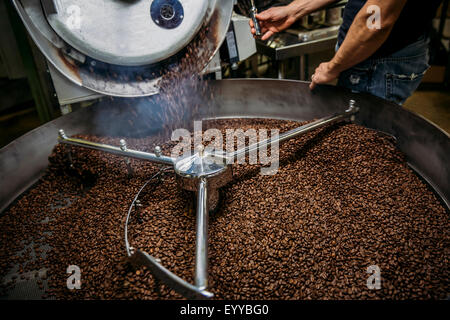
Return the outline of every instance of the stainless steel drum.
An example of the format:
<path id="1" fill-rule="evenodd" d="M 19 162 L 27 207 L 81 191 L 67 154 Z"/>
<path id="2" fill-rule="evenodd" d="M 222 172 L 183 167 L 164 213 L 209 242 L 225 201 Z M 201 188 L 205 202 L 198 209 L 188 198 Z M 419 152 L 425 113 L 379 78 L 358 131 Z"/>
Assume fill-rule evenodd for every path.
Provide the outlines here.
<path id="1" fill-rule="evenodd" d="M 50 25 L 57 34 L 69 44 L 84 54 L 93 58 L 107 63 L 121 65 L 142 65 L 156 63 L 174 55 L 191 41 L 212 11 L 213 2 L 207 0 L 185 1 L 181 2 L 177 0 L 167 1 L 160 0 L 152 1 L 120 1 L 61 0 L 57 1 L 46 1 L 52 4 L 44 8 L 47 19 Z"/>
<path id="2" fill-rule="evenodd" d="M 32 38 L 50 63 L 67 78 L 76 84 L 105 95 L 128 97 L 148 96 L 158 92 L 157 84 L 162 74 L 169 68 L 176 66 L 184 55 L 184 51 L 202 31 L 207 32 L 206 43 L 203 48 L 211 53 L 211 60 L 225 38 L 231 18 L 234 1 L 226 0 L 136 0 L 132 1 L 120 0 L 115 1 L 103 0 L 94 1 L 54 0 L 13 0 L 15 7 Z"/>

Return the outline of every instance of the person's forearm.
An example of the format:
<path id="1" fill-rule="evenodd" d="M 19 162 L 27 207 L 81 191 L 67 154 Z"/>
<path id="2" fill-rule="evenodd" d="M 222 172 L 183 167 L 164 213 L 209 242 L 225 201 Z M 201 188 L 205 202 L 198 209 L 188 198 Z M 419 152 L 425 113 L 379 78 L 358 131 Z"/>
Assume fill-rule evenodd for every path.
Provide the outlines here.
<path id="1" fill-rule="evenodd" d="M 328 5 L 332 3 L 334 3 L 339 1 L 341 0 L 295 0 L 289 4 L 288 7 L 292 10 L 292 14 L 296 19 L 297 20 L 304 16 L 319 10 Z"/>
<path id="2" fill-rule="evenodd" d="M 372 56 L 381 46 L 387 39 L 407 0 L 393 0 L 385 1 L 381 7 L 379 0 L 368 0 L 364 7 L 360 11 L 357 15 L 348 32 L 345 39 L 335 56 L 330 62 L 330 67 L 333 72 L 341 72 L 348 69 Z M 367 9 L 374 4 L 379 5 L 381 10 L 380 15 L 381 29 L 368 28 L 367 22 L 373 13 L 368 13 Z"/>

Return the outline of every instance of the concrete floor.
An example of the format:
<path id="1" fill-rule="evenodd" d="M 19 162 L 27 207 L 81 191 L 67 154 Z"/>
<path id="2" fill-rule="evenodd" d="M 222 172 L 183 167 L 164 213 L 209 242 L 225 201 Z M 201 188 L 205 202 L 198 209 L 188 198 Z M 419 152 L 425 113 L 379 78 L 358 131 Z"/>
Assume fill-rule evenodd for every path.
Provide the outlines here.
<path id="1" fill-rule="evenodd" d="M 404 105 L 405 108 L 421 115 L 435 124 L 450 134 L 450 91 L 426 91 L 424 90 L 415 92 L 412 97 L 409 98 Z"/>

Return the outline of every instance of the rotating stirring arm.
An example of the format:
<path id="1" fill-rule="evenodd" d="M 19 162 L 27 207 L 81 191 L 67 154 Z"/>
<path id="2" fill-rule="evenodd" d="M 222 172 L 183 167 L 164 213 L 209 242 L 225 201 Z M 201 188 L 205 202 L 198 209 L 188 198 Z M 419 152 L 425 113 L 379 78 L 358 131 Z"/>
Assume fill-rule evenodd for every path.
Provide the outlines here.
<path id="1" fill-rule="evenodd" d="M 355 106 L 355 101 L 351 100 L 350 103 L 350 107 L 345 112 L 331 116 L 320 119 L 308 124 L 299 127 L 282 134 L 276 138 L 270 138 L 248 146 L 231 153 L 225 155 L 227 163 L 233 163 L 235 159 L 247 155 L 260 149 L 261 148 L 271 146 L 275 144 L 278 144 L 319 128 L 351 118 L 359 111 L 359 108 Z"/>
<path id="2" fill-rule="evenodd" d="M 59 130 L 59 142 L 63 144 L 71 145 L 91 149 L 106 152 L 112 154 L 141 160 L 145 160 L 160 164 L 168 165 L 173 166 L 175 161 L 173 158 L 155 154 L 128 149 L 124 150 L 122 148 L 104 144 L 92 142 L 85 140 L 67 137 L 63 130 Z"/>
<path id="3" fill-rule="evenodd" d="M 122 148 L 73 138 L 68 138 L 62 130 L 60 130 L 59 142 L 65 144 L 88 148 L 102 151 L 121 156 L 145 160 L 172 167 L 185 184 L 184 189 L 197 192 L 196 243 L 195 274 L 194 279 L 195 285 L 191 284 L 177 276 L 162 265 L 159 260 L 142 251 L 133 249 L 128 242 L 128 225 L 131 213 L 140 194 L 147 185 L 160 174 L 156 174 L 139 192 L 129 210 L 125 226 L 125 241 L 128 255 L 134 264 L 147 266 L 156 278 L 162 281 L 171 288 L 185 297 L 193 299 L 211 299 L 214 295 L 208 290 L 208 231 L 209 201 L 214 191 L 228 183 L 231 173 L 230 165 L 237 157 L 244 156 L 261 148 L 292 139 L 300 135 L 328 125 L 349 119 L 353 122 L 355 114 L 360 110 L 352 99 L 349 109 L 342 113 L 326 117 L 284 133 L 279 136 L 264 140 L 228 154 L 204 154 L 202 148 L 197 155 L 183 159 L 175 159 L 161 155 L 158 148 L 155 154 L 126 149 L 122 144 Z M 220 159 L 219 164 L 212 161 L 205 161 L 211 157 Z M 194 182 L 192 190 L 188 181 Z"/>
<path id="4" fill-rule="evenodd" d="M 199 180 L 197 203 L 197 214 L 196 221 L 197 219 L 196 232 L 196 252 L 195 275 L 195 286 L 204 291 L 208 286 L 208 220 L 209 216 L 208 201 L 208 183 L 205 177 Z"/>
<path id="5" fill-rule="evenodd" d="M 189 299 L 210 299 L 214 297 L 213 293 L 207 291 L 208 281 L 208 217 L 209 213 L 208 208 L 208 191 L 207 180 L 203 178 L 199 181 L 198 191 L 197 218 L 196 251 L 195 278 L 195 285 L 191 284 L 179 277 L 163 266 L 159 260 L 143 251 L 135 249 L 130 246 L 128 235 L 128 227 L 133 209 L 137 200 L 145 188 L 162 173 L 166 169 L 163 169 L 151 178 L 140 190 L 134 199 L 129 209 L 125 225 L 125 241 L 127 254 L 130 259 L 131 263 L 137 266 L 145 266 L 151 271 L 156 281 L 161 281 L 176 292 Z"/>

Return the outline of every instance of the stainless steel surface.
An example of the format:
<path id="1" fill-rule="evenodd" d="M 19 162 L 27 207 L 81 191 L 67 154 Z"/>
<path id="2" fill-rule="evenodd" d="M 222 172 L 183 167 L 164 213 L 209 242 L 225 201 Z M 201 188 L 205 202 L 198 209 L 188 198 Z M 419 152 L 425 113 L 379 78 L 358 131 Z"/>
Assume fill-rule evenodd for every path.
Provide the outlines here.
<path id="1" fill-rule="evenodd" d="M 161 157 L 162 153 L 162 151 L 160 146 L 156 146 L 154 151 L 156 156 L 159 157 Z"/>
<path id="2" fill-rule="evenodd" d="M 230 164 L 234 162 L 234 158 L 259 149 L 291 139 L 299 135 L 326 125 L 347 119 L 355 114 L 358 110 L 353 99 L 350 103 L 350 108 L 343 113 L 316 121 L 308 125 L 294 129 L 278 137 L 265 140 L 230 154 L 214 153 L 205 152 L 204 145 L 197 146 L 197 151 L 194 155 L 179 159 L 167 158 L 166 162 L 162 162 L 161 150 L 157 146 L 155 154 L 144 153 L 128 149 L 125 139 L 120 139 L 120 148 L 116 147 L 68 137 L 63 130 L 59 130 L 59 141 L 62 143 L 106 152 L 118 155 L 125 156 L 129 175 L 133 174 L 128 156 L 144 160 L 170 165 L 174 165 L 175 173 L 179 176 L 178 180 L 183 188 L 197 192 L 196 239 L 195 274 L 194 279 L 196 288 L 200 293 L 208 289 L 208 221 L 210 209 L 216 207 L 219 201 L 219 194 L 218 189 L 228 183 L 232 178 Z M 152 257 L 145 254 L 140 258 L 146 260 L 146 264 L 154 271 L 154 275 L 165 283 L 174 285 L 183 289 L 190 295 L 195 294 L 190 285 L 169 272 Z M 128 237 L 128 226 L 132 208 L 134 208 L 137 221 L 141 224 L 140 210 L 141 204 L 137 197 L 147 185 L 146 183 L 136 196 L 128 212 L 125 230 L 125 244 L 128 255 L 134 255 L 135 250 L 130 248 Z M 192 190 L 191 186 L 197 182 L 196 189 Z M 210 187 L 209 180 L 212 182 Z"/>
<path id="3" fill-rule="evenodd" d="M 21 15 L 22 20 L 27 17 L 25 25 L 29 31 L 35 31 L 28 28 L 28 24 L 34 26 L 41 35 L 45 37 L 54 47 L 59 48 L 63 48 L 65 45 L 64 41 L 58 36 L 48 23 L 43 10 L 43 6 L 40 1 L 34 0 L 20 0 L 20 3 L 16 3 L 16 0 L 13 0 L 14 5 L 20 10 L 18 15 Z M 54 2 L 54 0 L 49 0 L 46 2 Z M 17 7 L 18 4 L 21 7 Z M 42 44 L 45 45 L 45 43 Z"/>
<path id="4" fill-rule="evenodd" d="M 121 147 L 117 147 L 109 145 L 97 143 L 80 139 L 70 138 L 66 136 L 63 130 L 60 130 L 59 142 L 63 144 L 86 148 L 105 152 L 116 155 L 133 158 L 137 159 L 150 161 L 156 163 L 167 165 L 174 165 L 174 159 L 164 156 L 158 156 L 155 154 L 133 150 Z"/>
<path id="5" fill-rule="evenodd" d="M 198 190 L 197 204 L 196 227 L 196 247 L 195 270 L 195 277 L 194 279 L 196 287 L 200 290 L 206 290 L 208 287 L 208 221 L 209 217 L 208 200 L 208 184 L 207 179 L 204 177 L 200 179 Z"/>
<path id="6" fill-rule="evenodd" d="M 308 55 L 329 50 L 333 50 L 336 46 L 339 27 L 334 26 L 308 31 L 302 31 L 290 29 L 283 33 L 274 36 L 266 42 L 260 40 L 256 40 L 256 44 L 258 53 L 263 54 L 277 61 L 278 69 L 278 79 L 284 79 L 286 75 L 285 64 L 287 59 L 292 58 L 299 57 L 300 61 L 300 80 L 309 80 L 309 77 L 306 66 L 306 59 Z"/>
<path id="7" fill-rule="evenodd" d="M 131 177 L 133 174 L 133 170 L 132 168 L 130 159 L 127 157 L 126 156 L 125 161 L 127 167 L 128 175 Z M 120 142 L 120 149 L 125 152 L 128 151 L 127 145 L 125 140 L 123 139 L 121 139 Z M 161 155 L 156 154 L 157 157 L 159 158 Z"/>
<path id="8" fill-rule="evenodd" d="M 301 43 L 308 42 L 314 40 L 318 40 L 326 38 L 331 37 L 337 36 L 340 28 L 340 26 L 329 26 L 331 27 L 317 29 L 315 30 L 307 30 L 309 31 L 290 29 L 286 30 L 286 33 L 288 33 L 298 37 L 299 42 L 303 42 Z"/>
<path id="9" fill-rule="evenodd" d="M 227 163 L 224 162 L 224 158 L 221 154 L 211 153 L 207 152 L 203 150 L 198 150 L 194 155 L 181 158 L 176 160 L 175 169 L 176 173 L 182 177 L 193 178 L 211 177 L 214 176 L 219 175 L 224 172 L 227 168 Z"/>
<path id="10" fill-rule="evenodd" d="M 55 68 L 67 77 L 74 83 L 81 86 L 81 80 L 77 72 L 74 72 L 68 63 L 60 57 L 61 50 L 64 48 L 64 44 L 49 26 L 42 11 L 42 6 L 37 1 L 25 0 L 22 3 L 17 0 L 12 0 L 21 18 L 31 37 L 44 55 L 49 61 L 51 61 Z"/>
<path id="11" fill-rule="evenodd" d="M 122 97 L 135 97 L 150 96 L 158 93 L 159 89 L 157 85 L 160 79 L 160 74 L 170 66 L 174 66 L 183 54 L 184 49 L 158 63 L 135 66 L 110 64 L 80 53 L 78 49 L 71 46 L 60 37 L 53 29 L 48 22 L 40 2 L 32 0 L 12 0 L 21 18 L 31 37 L 47 59 L 55 68 L 59 72 L 75 84 L 101 94 Z M 207 39 L 206 47 L 213 53 L 210 61 L 218 50 L 224 39 L 230 23 L 234 2 L 227 0 L 214 0 L 209 2 L 213 7 L 208 16 L 203 22 L 210 21 L 202 27 L 207 28 L 211 32 Z M 124 22 L 116 17 L 119 25 Z M 149 1 L 138 1 L 143 4 Z M 107 1 L 110 3 L 119 1 Z M 195 1 L 190 0 L 189 4 Z M 172 30 L 176 34 L 176 29 Z"/>
<path id="12" fill-rule="evenodd" d="M 55 67 L 51 64 L 47 64 L 52 80 L 58 100 L 59 104 L 62 106 L 70 105 L 76 103 L 88 100 L 92 100 L 97 99 L 102 97 L 102 95 L 98 93 L 85 88 L 81 86 L 76 85 L 65 76 L 55 69 Z"/>
<path id="13" fill-rule="evenodd" d="M 211 299 L 214 295 L 210 292 L 201 289 L 185 281 L 174 274 L 160 264 L 157 260 L 146 253 L 138 250 L 132 257 L 131 255 L 131 261 L 139 265 L 143 265 L 149 268 L 154 276 L 158 279 L 165 279 L 164 283 L 177 292 L 188 299 L 196 299 L 200 300 L 205 299 Z"/>
<path id="14" fill-rule="evenodd" d="M 420 174 L 430 182 L 448 206 L 450 202 L 450 140 L 447 134 L 423 118 L 397 105 L 366 94 L 354 94 L 342 89 L 329 86 L 320 86 L 313 92 L 309 91 L 308 83 L 296 81 L 262 80 L 222 80 L 211 83 L 216 99 L 211 108 L 211 113 L 205 114 L 203 118 L 248 118 L 255 117 L 304 121 L 310 119 L 317 119 L 333 113 L 344 111 L 349 100 L 354 99 L 360 109 L 355 123 L 393 135 L 397 138 L 397 147 L 406 154 L 408 161 Z M 127 120 L 128 115 L 125 111 L 130 107 L 126 104 L 121 105 L 120 99 L 115 105 L 108 101 L 101 101 L 98 105 L 83 109 L 55 120 L 23 136 L 0 150 L 0 185 L 9 187 L 0 189 L 0 212 L 4 210 L 10 203 L 38 179 L 47 166 L 49 153 L 58 142 L 58 130 L 63 127 L 67 135 L 84 134 L 116 135 L 125 136 L 131 133 L 139 137 L 140 131 L 135 127 L 129 127 Z M 145 107 L 138 110 L 141 118 L 145 121 L 139 125 L 143 127 L 150 124 L 154 133 L 162 132 L 164 124 L 152 120 L 152 114 L 162 112 L 164 106 L 145 100 Z M 111 116 L 115 113 L 114 120 L 105 121 L 105 117 Z M 113 127 L 112 122 L 121 123 Z M 136 104 L 143 103 L 137 100 Z"/>
<path id="15" fill-rule="evenodd" d="M 208 196 L 208 205 L 210 212 L 216 209 L 220 199 L 218 190 L 224 186 L 232 180 L 233 176 L 233 171 L 231 165 L 222 167 L 224 168 L 218 171 L 214 174 L 206 176 L 184 176 L 177 173 L 176 177 L 177 179 L 177 183 L 185 190 L 194 192 L 198 192 L 199 183 L 203 177 L 207 177 L 209 189 Z M 227 158 L 222 156 L 221 158 L 225 163 Z"/>
<path id="16" fill-rule="evenodd" d="M 57 34 L 72 47 L 80 51 L 91 58 L 111 64 L 131 66 L 136 66 L 156 63 L 174 55 L 188 44 L 198 32 L 204 22 L 214 9 L 217 1 L 199 0 L 188 0 L 182 1 L 182 22 L 176 29 L 164 29 L 152 20 L 150 12 L 151 6 L 160 0 L 148 1 L 70 0 L 57 0 L 56 5 L 56 12 L 45 11 L 47 20 Z M 172 2 L 180 4 L 179 0 L 170 0 L 167 5 Z"/>
<path id="17" fill-rule="evenodd" d="M 231 181 L 233 176 L 231 166 L 232 162 L 228 162 L 228 158 L 226 154 L 217 152 L 211 153 L 202 149 L 197 151 L 194 155 L 180 158 L 175 160 L 174 170 L 177 175 L 177 183 L 185 190 L 196 192 L 200 192 L 199 187 L 204 179 L 207 179 L 208 183 L 208 195 L 207 199 L 209 211 L 213 211 L 217 209 L 220 198 L 218 189 L 221 188 Z"/>
<path id="18" fill-rule="evenodd" d="M 44 8 L 45 12 L 53 14 L 57 14 L 58 13 L 58 9 L 56 5 L 55 0 L 41 0 L 42 7 Z"/>
<path id="19" fill-rule="evenodd" d="M 249 18 L 239 15 L 235 13 L 232 18 L 233 29 L 236 42 L 238 56 L 240 61 L 244 61 L 252 56 L 256 53 L 256 41 L 253 36 L 249 30 Z"/>
<path id="20" fill-rule="evenodd" d="M 261 29 L 258 19 L 256 17 L 256 13 L 257 15 L 258 11 L 255 5 L 254 0 L 251 0 L 251 7 L 250 11 L 251 18 L 253 22 L 255 30 L 255 36 L 258 37 L 262 36 Z"/>

